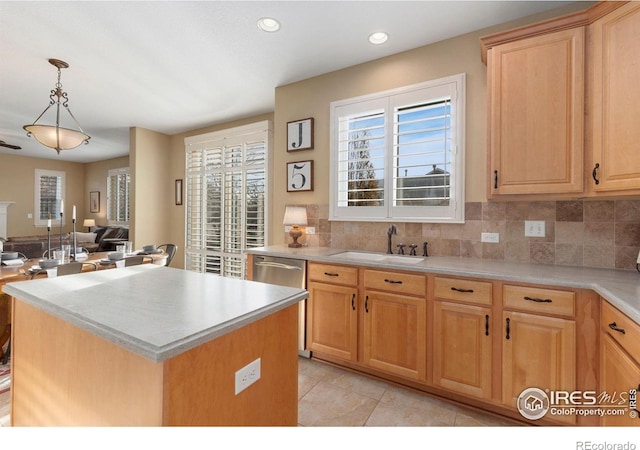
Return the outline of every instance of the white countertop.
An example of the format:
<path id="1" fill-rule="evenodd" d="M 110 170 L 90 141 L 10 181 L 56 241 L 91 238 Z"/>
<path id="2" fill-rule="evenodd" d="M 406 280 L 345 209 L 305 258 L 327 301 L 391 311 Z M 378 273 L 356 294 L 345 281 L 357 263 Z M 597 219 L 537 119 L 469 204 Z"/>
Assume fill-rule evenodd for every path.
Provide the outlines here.
<path id="1" fill-rule="evenodd" d="M 456 257 L 428 257 L 417 263 L 390 262 L 362 259 L 351 259 L 334 256 L 348 250 L 319 247 L 290 248 L 284 245 L 250 249 L 248 253 L 287 257 L 312 261 L 375 267 L 448 275 L 480 278 L 572 288 L 590 289 L 596 292 L 640 325 L 640 275 L 637 271 L 537 264 Z M 372 253 L 374 257 L 380 254 Z M 413 257 L 401 256 L 408 259 Z"/>
<path id="2" fill-rule="evenodd" d="M 9 283 L 3 287 L 4 292 L 57 317 L 131 351 L 153 362 L 160 362 L 235 330 L 307 298 L 308 293 L 304 290 L 217 276 L 150 264 L 124 268 L 98 271 L 66 276 Z"/>

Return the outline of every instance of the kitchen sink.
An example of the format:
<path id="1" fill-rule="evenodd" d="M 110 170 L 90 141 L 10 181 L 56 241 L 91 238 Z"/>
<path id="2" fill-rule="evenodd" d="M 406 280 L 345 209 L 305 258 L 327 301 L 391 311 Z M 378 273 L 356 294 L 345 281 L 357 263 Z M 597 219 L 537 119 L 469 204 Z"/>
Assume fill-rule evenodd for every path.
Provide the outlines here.
<path id="1" fill-rule="evenodd" d="M 333 255 L 332 257 L 348 259 L 358 261 L 363 261 L 402 264 L 418 264 L 425 259 L 421 257 L 409 256 L 393 255 L 374 253 L 362 252 L 348 251 Z"/>
<path id="2" fill-rule="evenodd" d="M 405 264 L 416 264 L 421 262 L 425 259 L 423 257 L 409 256 L 399 256 L 401 255 L 396 256 L 388 255 L 383 258 L 382 261 L 385 262 Z"/>
<path id="3" fill-rule="evenodd" d="M 332 257 L 341 258 L 364 261 L 380 261 L 384 259 L 385 255 L 376 253 L 360 252 L 348 251 L 333 255 Z"/>

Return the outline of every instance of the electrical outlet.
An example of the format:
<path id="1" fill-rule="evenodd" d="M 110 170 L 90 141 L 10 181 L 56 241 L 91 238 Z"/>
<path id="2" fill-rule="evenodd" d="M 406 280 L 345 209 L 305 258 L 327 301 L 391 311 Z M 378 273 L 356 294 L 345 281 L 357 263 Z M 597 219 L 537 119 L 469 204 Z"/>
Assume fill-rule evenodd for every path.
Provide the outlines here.
<path id="1" fill-rule="evenodd" d="M 499 233 L 492 233 L 484 232 L 482 233 L 481 234 L 481 242 L 492 243 L 499 243 Z"/>
<path id="2" fill-rule="evenodd" d="M 525 237 L 545 237 L 545 221 L 525 221 Z"/>
<path id="3" fill-rule="evenodd" d="M 235 372 L 235 395 L 237 395 L 251 385 L 260 379 L 261 373 L 261 359 L 259 358 L 252 362 Z"/>
<path id="4" fill-rule="evenodd" d="M 315 227 L 306 227 L 306 234 L 311 235 L 315 235 L 316 231 L 315 232 Z"/>

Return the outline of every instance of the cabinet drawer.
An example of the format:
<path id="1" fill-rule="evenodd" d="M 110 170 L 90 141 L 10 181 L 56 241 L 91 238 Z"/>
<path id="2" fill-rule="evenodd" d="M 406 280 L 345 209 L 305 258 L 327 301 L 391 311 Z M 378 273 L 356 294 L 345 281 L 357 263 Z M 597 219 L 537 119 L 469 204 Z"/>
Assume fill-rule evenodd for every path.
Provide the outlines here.
<path id="1" fill-rule="evenodd" d="M 566 316 L 573 317 L 575 309 L 575 292 L 541 288 L 507 285 L 503 285 L 503 303 L 504 307 L 511 308 L 547 314 Z"/>
<path id="2" fill-rule="evenodd" d="M 313 263 L 309 263 L 308 268 L 308 276 L 310 280 L 320 281 L 338 284 L 354 286 L 357 285 L 358 279 L 357 273 L 358 269 L 354 267 L 333 265 Z"/>
<path id="3" fill-rule="evenodd" d="M 635 359 L 636 362 L 640 362 L 640 326 L 631 319 L 611 305 L 607 301 L 602 301 L 601 326 L 615 341 L 619 343 L 624 350 Z M 621 331 L 616 331 L 615 328 Z"/>
<path id="4" fill-rule="evenodd" d="M 492 284 L 488 282 L 475 281 L 452 278 L 435 277 L 434 282 L 434 293 L 437 298 L 464 301 L 464 302 L 485 305 L 492 305 Z"/>
<path id="5" fill-rule="evenodd" d="M 364 287 L 367 289 L 372 289 L 390 291 L 397 293 L 419 296 L 426 296 L 426 275 L 370 270 L 364 270 Z"/>

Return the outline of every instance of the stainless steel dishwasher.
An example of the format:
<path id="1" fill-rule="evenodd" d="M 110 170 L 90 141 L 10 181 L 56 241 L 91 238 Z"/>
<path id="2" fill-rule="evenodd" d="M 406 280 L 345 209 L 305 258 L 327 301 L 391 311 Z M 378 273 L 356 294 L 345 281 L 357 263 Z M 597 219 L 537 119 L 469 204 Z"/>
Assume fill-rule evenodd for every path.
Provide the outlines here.
<path id="1" fill-rule="evenodd" d="M 296 259 L 280 257 L 253 255 L 253 281 L 257 281 L 267 283 L 284 286 L 306 289 L 306 261 Z M 298 342 L 298 349 L 299 355 L 309 358 L 311 355 L 310 351 L 306 349 L 306 299 L 299 303 L 299 319 Z"/>

